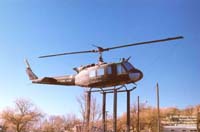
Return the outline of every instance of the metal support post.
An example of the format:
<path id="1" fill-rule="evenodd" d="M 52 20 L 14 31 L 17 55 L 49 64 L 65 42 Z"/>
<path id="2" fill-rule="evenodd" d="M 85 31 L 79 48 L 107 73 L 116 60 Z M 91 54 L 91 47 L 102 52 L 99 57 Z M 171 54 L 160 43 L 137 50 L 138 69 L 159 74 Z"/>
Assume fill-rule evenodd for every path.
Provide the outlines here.
<path id="1" fill-rule="evenodd" d="M 103 92 L 103 98 L 102 111 L 102 122 L 103 128 L 103 132 L 106 132 L 106 94 L 107 93 Z"/>
<path id="2" fill-rule="evenodd" d="M 130 90 L 127 90 L 127 132 L 130 132 Z"/>
<path id="3" fill-rule="evenodd" d="M 86 120 L 86 131 L 89 132 L 90 130 L 90 112 L 91 98 L 91 91 L 88 91 L 87 94 L 87 107 Z"/>
<path id="4" fill-rule="evenodd" d="M 114 91 L 114 95 L 113 106 L 113 131 L 116 132 L 117 132 L 117 90 L 115 87 Z"/>

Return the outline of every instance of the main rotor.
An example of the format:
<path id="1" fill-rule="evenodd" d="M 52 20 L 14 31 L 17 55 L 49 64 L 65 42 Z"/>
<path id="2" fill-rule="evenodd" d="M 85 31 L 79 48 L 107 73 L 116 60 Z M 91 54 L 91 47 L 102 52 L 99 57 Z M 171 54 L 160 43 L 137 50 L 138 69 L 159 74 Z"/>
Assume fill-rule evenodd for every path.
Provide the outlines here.
<path id="1" fill-rule="evenodd" d="M 41 56 L 39 56 L 39 58 L 43 58 L 52 57 L 66 55 L 76 54 L 89 53 L 98 53 L 99 55 L 99 63 L 103 63 L 104 61 L 103 62 L 103 58 L 102 56 L 103 52 L 115 49 L 128 47 L 130 46 L 134 46 L 147 44 L 151 44 L 161 42 L 175 40 L 179 39 L 183 39 L 185 37 L 181 36 L 177 36 L 175 37 L 165 38 L 163 39 L 153 40 L 141 42 L 138 42 L 130 44 L 121 45 L 107 48 L 104 48 L 99 46 L 93 45 L 97 48 L 95 49 L 82 51 L 70 52 L 61 53 L 57 54 L 53 54 Z"/>

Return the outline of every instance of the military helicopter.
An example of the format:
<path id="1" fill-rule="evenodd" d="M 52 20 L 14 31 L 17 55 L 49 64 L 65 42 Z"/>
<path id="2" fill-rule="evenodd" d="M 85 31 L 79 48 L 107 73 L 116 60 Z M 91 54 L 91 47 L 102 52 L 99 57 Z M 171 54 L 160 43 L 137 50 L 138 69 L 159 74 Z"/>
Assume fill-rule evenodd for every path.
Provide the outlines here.
<path id="1" fill-rule="evenodd" d="M 112 47 L 108 48 L 104 48 L 97 46 L 96 45 L 97 49 L 82 51 L 75 52 L 71 52 L 56 54 L 41 56 L 39 58 L 53 57 L 57 56 L 66 55 L 76 54 L 89 53 L 97 53 L 99 54 L 99 58 L 98 63 L 95 64 L 95 63 L 83 66 L 73 68 L 76 72 L 76 74 L 72 75 L 67 75 L 55 77 L 48 77 L 38 78 L 34 73 L 31 68 L 29 64 L 28 60 L 25 61 L 27 66 L 26 71 L 32 83 L 43 84 L 59 85 L 70 86 L 78 86 L 90 88 L 100 88 L 113 87 L 126 84 L 135 83 L 143 78 L 143 74 L 142 71 L 134 67 L 129 61 L 130 57 L 126 59 L 123 58 L 120 62 L 114 63 L 107 63 L 103 61 L 102 53 L 106 51 L 133 46 L 148 44 L 174 40 L 179 39 L 183 39 L 183 36 L 178 36 L 176 37 L 166 38 L 164 39 L 154 40 L 129 44 Z"/>

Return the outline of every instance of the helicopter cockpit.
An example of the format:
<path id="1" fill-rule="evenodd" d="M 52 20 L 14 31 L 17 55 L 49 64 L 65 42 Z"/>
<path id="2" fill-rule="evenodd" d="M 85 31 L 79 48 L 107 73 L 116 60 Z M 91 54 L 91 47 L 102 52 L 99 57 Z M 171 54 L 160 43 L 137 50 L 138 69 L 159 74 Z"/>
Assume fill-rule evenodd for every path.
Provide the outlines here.
<path id="1" fill-rule="evenodd" d="M 126 61 L 122 63 L 124 66 L 127 72 L 133 71 L 135 69 L 132 64 L 131 64 L 127 61 Z"/>
<path id="2" fill-rule="evenodd" d="M 122 62 L 122 64 L 124 67 L 129 76 L 129 78 L 132 79 L 130 80 L 135 82 L 139 80 L 143 77 L 143 73 L 139 70 L 135 68 L 134 67 L 132 64 L 127 61 L 123 61 L 125 62 Z"/>

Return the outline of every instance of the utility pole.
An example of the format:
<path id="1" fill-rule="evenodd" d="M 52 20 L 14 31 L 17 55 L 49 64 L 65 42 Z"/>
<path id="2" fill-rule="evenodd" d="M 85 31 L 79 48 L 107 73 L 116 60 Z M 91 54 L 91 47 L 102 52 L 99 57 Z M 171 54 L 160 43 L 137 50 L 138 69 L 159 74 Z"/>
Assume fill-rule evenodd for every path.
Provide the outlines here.
<path id="1" fill-rule="evenodd" d="M 140 102 L 139 97 L 138 95 L 137 102 L 138 107 L 137 110 L 138 108 L 137 117 L 137 132 L 140 132 Z"/>
<path id="2" fill-rule="evenodd" d="M 156 86 L 157 100 L 157 132 L 160 132 L 160 107 L 159 104 L 160 106 L 159 97 L 159 87 L 158 82 Z"/>

